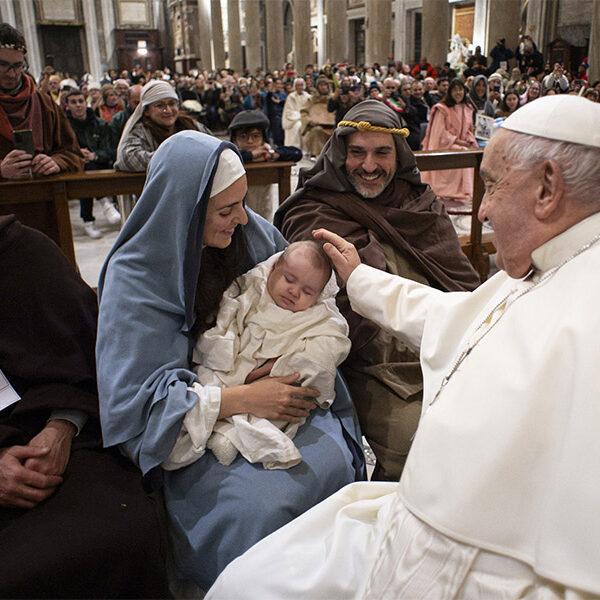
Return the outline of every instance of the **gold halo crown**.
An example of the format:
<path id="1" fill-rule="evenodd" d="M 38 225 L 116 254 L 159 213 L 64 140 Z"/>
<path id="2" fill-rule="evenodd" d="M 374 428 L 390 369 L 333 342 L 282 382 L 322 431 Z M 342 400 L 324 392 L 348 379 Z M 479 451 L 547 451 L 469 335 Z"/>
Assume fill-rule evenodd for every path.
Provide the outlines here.
<path id="1" fill-rule="evenodd" d="M 373 125 L 367 121 L 356 122 L 343 120 L 338 123 L 338 127 L 353 127 L 360 131 L 387 133 L 398 135 L 404 138 L 409 137 L 409 130 L 406 128 L 391 128 Z"/>
<path id="2" fill-rule="evenodd" d="M 16 43 L 8 43 L 0 42 L 0 49 L 6 49 L 19 51 L 25 54 L 27 53 L 27 49 L 25 45 L 24 44 Z"/>

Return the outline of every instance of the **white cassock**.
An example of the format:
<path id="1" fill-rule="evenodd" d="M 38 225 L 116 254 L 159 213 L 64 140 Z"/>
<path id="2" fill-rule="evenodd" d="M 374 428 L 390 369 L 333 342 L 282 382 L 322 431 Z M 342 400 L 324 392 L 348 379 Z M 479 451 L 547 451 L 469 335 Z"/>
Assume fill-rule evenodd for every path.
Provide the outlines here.
<path id="1" fill-rule="evenodd" d="M 420 349 L 425 386 L 422 417 L 400 483 L 352 483 L 256 545 L 226 568 L 211 590 L 208 598 L 369 598 L 373 599 L 526 598 L 592 598 L 600 594 L 600 215 L 596 213 L 533 251 L 534 273 L 519 281 L 501 272 L 473 292 L 446 293 L 361 265 L 352 273 L 347 285 L 352 308 Z"/>
<path id="2" fill-rule="evenodd" d="M 284 146 L 294 146 L 298 148 L 302 148 L 301 127 L 302 129 L 301 116 L 300 111 L 305 107 L 311 96 L 306 92 L 299 94 L 294 91 L 288 95 L 284 105 L 282 116 L 282 126 L 285 134 L 284 141 Z"/>

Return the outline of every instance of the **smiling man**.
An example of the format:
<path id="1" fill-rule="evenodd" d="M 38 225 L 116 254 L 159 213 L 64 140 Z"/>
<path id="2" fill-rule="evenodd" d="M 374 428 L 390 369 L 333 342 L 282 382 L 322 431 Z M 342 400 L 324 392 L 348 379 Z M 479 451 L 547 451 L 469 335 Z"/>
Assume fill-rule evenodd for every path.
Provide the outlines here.
<path id="1" fill-rule="evenodd" d="M 367 100 L 355 106 L 345 115 L 313 168 L 300 174 L 300 189 L 281 206 L 275 217 L 275 223 L 290 242 L 311 239 L 313 229 L 325 227 L 355 243 L 364 263 L 388 273 L 398 274 L 445 291 L 471 290 L 478 284 L 477 276 L 461 251 L 456 235 L 440 201 L 426 184 L 422 184 L 414 156 L 404 139 L 409 132 L 401 127 L 397 114 L 378 100 Z M 346 294 L 343 290 L 337 297 L 338 306 L 349 323 L 352 351 L 343 368 L 361 423 L 362 430 L 378 458 L 374 478 L 395 480 L 399 478 L 421 410 L 422 380 L 418 351 L 396 340 L 372 322 L 352 311 Z"/>

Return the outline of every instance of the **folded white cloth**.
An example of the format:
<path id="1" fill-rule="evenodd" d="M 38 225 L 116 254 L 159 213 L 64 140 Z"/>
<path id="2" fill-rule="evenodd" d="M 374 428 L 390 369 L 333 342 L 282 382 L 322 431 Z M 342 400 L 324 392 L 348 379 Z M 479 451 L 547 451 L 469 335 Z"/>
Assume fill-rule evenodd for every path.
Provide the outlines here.
<path id="1" fill-rule="evenodd" d="M 316 304 L 308 309 L 295 313 L 278 307 L 270 297 L 266 285 L 268 275 L 281 253 L 271 257 L 234 281 L 224 294 L 219 310 L 216 325 L 201 336 L 195 346 L 193 358 L 201 386 L 229 387 L 243 384 L 248 374 L 269 359 L 277 358 L 270 375 L 279 376 L 299 372 L 301 385 L 318 389 L 320 393 L 317 402 L 321 408 L 328 408 L 335 398 L 334 385 L 337 366 L 346 358 L 351 345 L 348 335 L 348 325 L 336 306 L 335 299 L 338 289 L 333 275 L 327 283 Z M 291 440 L 302 423 L 273 422 L 244 413 L 216 423 L 207 445 L 222 464 L 230 464 L 239 451 L 250 463 L 262 462 L 265 468 L 289 468 L 301 461 L 301 455 Z"/>

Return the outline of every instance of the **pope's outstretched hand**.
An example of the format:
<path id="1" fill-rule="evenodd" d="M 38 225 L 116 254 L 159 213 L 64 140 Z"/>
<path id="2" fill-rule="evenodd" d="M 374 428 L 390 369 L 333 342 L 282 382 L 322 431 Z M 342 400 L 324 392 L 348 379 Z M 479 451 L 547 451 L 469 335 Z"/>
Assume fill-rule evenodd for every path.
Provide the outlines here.
<path id="1" fill-rule="evenodd" d="M 360 258 L 356 249 L 351 243 L 347 242 L 340 236 L 325 229 L 317 229 L 312 232 L 313 237 L 318 240 L 325 242 L 323 246 L 324 250 L 331 260 L 334 268 L 344 284 L 346 283 L 351 273 L 361 262 Z"/>

